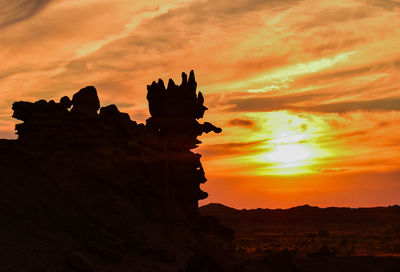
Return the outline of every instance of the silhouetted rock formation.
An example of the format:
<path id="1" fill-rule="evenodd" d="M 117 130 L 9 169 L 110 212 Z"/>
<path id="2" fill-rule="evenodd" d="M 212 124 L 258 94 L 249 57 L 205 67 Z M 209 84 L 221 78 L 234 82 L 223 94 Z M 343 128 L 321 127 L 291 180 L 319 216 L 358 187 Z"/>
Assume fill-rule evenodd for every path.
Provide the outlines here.
<path id="1" fill-rule="evenodd" d="M 176 85 L 172 79 L 169 80 L 167 90 L 163 82 L 160 78 L 157 84 L 155 80 L 151 85 L 147 86 L 148 92 L 147 96 L 151 116 L 146 122 L 146 126 L 153 130 L 162 140 L 163 146 L 166 156 L 166 176 L 165 183 L 167 199 L 172 192 L 180 204 L 188 210 L 189 214 L 193 214 L 197 213 L 197 201 L 203 199 L 207 198 L 208 194 L 200 189 L 200 185 L 206 181 L 200 159 L 201 155 L 190 152 L 190 149 L 196 148 L 201 142 L 196 138 L 203 133 L 208 133 L 212 131 L 220 134 L 222 130 L 209 123 L 200 124 L 197 119 L 203 118 L 204 112 L 208 109 L 203 105 L 204 99 L 201 92 L 196 92 L 197 85 L 193 71 L 191 70 L 188 81 L 186 73 L 182 73 L 182 82 L 180 86 Z"/>
<path id="2" fill-rule="evenodd" d="M 83 115 L 92 116 L 96 116 L 98 111 L 100 107 L 100 103 L 99 98 L 98 98 L 96 89 L 92 86 L 88 86 L 88 87 L 81 89 L 80 91 L 73 95 L 72 103 L 73 107 L 71 110 L 72 113 L 77 113 Z"/>
<path id="3" fill-rule="evenodd" d="M 101 107 L 96 89 L 91 86 L 82 89 L 71 98 L 63 97 L 60 102 L 40 100 L 36 102 L 14 102 L 13 107 L 13 117 L 24 122 L 16 125 L 18 140 L 0 140 L 0 172 L 1 176 L 0 205 L 0 241 L 2 245 L 0 260 L 3 269 L 17 271 L 230 271 L 234 268 L 232 240 L 233 232 L 211 217 L 203 217 L 198 214 L 198 200 L 208 197 L 199 187 L 206 180 L 200 160 L 201 155 L 189 151 L 201 143 L 196 139 L 199 135 L 213 131 L 219 133 L 220 129 L 209 123 L 200 124 L 197 120 L 202 118 L 206 109 L 202 94 L 197 92 L 193 70 L 187 79 L 186 74 L 182 74 L 182 85 L 176 86 L 171 79 L 166 90 L 161 79 L 148 87 L 148 99 L 151 116 L 144 125 L 131 120 L 128 114 L 120 112 L 115 105 Z M 198 270 L 192 268 L 202 261 L 206 268 Z"/>

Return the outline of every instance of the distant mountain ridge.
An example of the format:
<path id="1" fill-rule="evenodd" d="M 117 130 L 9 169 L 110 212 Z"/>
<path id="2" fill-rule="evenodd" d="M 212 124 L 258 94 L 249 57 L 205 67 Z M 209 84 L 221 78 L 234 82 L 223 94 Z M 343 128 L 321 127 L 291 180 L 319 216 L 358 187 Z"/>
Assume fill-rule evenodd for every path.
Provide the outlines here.
<path id="1" fill-rule="evenodd" d="M 321 208 L 308 205 L 304 205 L 286 209 L 245 209 L 239 210 L 217 203 L 211 203 L 204 206 L 200 207 L 200 213 L 204 215 L 210 215 L 219 218 L 223 224 L 230 226 L 237 224 L 252 223 L 268 225 L 297 224 L 305 225 L 312 224 L 349 224 L 374 225 L 400 223 L 400 206 L 396 205 L 385 207 L 361 208 L 335 207 Z"/>

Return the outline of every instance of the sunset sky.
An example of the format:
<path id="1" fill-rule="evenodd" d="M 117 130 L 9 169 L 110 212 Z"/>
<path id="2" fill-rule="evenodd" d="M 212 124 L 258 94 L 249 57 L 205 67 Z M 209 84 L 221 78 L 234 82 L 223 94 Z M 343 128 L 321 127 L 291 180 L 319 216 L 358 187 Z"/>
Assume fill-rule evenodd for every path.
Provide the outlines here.
<path id="1" fill-rule="evenodd" d="M 102 105 L 115 103 L 121 111 L 129 113 L 133 120 L 144 122 L 149 117 L 146 98 L 146 85 L 159 78 L 180 80 L 180 73 L 194 68 L 199 89 L 204 94 L 207 111 L 204 119 L 224 128 L 222 134 L 202 136 L 203 145 L 199 150 L 208 181 L 202 188 L 211 196 L 200 204 L 215 202 L 238 208 L 284 208 L 306 204 L 322 206 L 370 206 L 400 204 L 400 0 L 321 1 L 307 0 L 164 0 L 133 1 L 128 0 L 3 0 L 0 6 L 0 138 L 15 138 L 11 104 L 17 100 L 58 99 L 65 95 L 70 96 L 82 87 L 93 85 L 97 88 Z"/>

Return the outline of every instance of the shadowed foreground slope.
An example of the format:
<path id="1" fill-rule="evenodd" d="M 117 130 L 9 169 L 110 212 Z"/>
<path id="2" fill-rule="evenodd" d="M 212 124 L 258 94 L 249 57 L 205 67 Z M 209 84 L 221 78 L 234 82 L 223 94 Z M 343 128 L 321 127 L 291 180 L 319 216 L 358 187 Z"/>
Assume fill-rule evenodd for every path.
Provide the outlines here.
<path id="1" fill-rule="evenodd" d="M 24 122 L 16 126 L 18 140 L 0 140 L 0 255 L 1 271 L 236 271 L 231 242 L 233 232 L 219 224 L 215 219 L 198 215 L 198 200 L 207 197 L 207 193 L 200 190 L 200 184 L 206 181 L 200 161 L 200 155 L 189 151 L 200 143 L 196 136 L 213 131 L 219 133 L 220 129 L 209 123 L 201 124 L 196 120 L 202 118 L 206 109 L 202 94 L 196 92 L 196 83 L 192 71 L 189 77 L 182 75 L 182 84 L 177 87 L 171 79 L 166 89 L 162 80 L 148 86 L 148 99 L 151 116 L 144 125 L 131 121 L 128 114 L 119 112 L 115 104 L 101 108 L 95 87 L 86 87 L 75 94 L 72 99 L 63 96 L 58 104 L 53 101 L 19 102 L 13 103 L 14 117 Z"/>

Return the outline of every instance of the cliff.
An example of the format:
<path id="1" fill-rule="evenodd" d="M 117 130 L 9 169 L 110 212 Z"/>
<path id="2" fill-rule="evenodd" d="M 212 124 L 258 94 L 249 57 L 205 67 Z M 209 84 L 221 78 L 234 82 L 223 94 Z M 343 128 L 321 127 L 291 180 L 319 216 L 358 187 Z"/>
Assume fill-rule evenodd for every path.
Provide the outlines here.
<path id="1" fill-rule="evenodd" d="M 101 107 L 96 89 L 91 86 L 82 89 L 71 98 L 63 97 L 60 101 L 14 102 L 13 107 L 13 117 L 23 122 L 16 125 L 18 140 L 0 140 L 0 234 L 2 271 L 236 271 L 232 243 L 233 232 L 220 224 L 215 218 L 198 215 L 198 200 L 206 198 L 208 194 L 200 189 L 200 185 L 206 181 L 205 174 L 200 161 L 201 155 L 190 151 L 201 143 L 197 138 L 203 133 L 214 132 L 218 133 L 222 130 L 209 123 L 198 123 L 206 110 L 203 95 L 195 90 L 197 86 L 193 70 L 188 77 L 183 72 L 181 85 L 176 85 L 171 79 L 166 89 L 162 80 L 147 86 L 147 96 L 151 117 L 143 124 L 138 124 L 114 105 Z"/>

